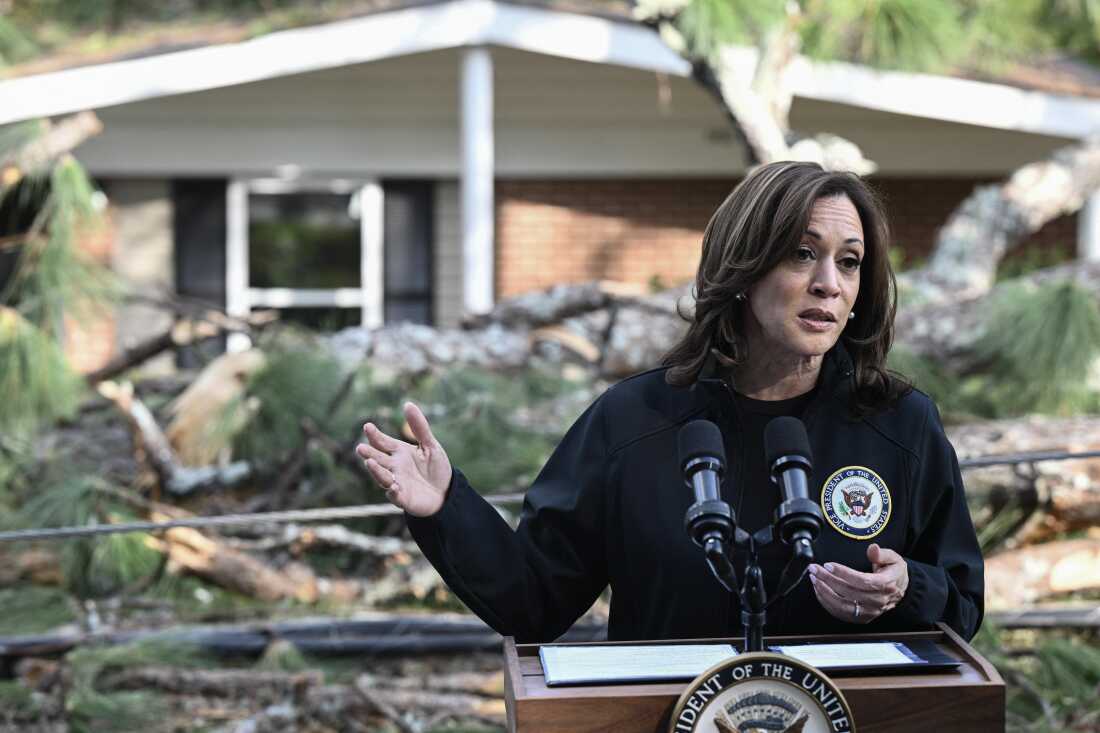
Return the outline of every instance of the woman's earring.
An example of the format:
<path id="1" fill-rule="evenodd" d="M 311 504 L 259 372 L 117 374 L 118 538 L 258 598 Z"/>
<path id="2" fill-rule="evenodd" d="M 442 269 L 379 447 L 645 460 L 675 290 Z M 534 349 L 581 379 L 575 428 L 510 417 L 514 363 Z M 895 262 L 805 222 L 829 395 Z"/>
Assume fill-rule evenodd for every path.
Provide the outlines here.
<path id="1" fill-rule="evenodd" d="M 735 300 L 740 301 L 744 301 L 746 300 L 746 296 L 744 292 L 740 292 L 735 295 Z"/>
<path id="2" fill-rule="evenodd" d="M 851 320 L 855 318 L 855 314 L 854 309 L 852 312 L 851 310 L 848 316 L 848 320 Z"/>

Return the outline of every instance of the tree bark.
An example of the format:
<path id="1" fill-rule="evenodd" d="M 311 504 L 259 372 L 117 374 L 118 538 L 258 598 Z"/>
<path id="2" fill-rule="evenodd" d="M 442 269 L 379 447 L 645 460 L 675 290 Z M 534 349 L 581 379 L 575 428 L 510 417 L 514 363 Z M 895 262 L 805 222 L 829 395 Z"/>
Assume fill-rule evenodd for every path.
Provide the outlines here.
<path id="1" fill-rule="evenodd" d="M 50 164 L 57 159 L 69 153 L 90 137 L 100 133 L 104 126 L 92 111 L 84 111 L 55 122 L 44 121 L 41 133 L 22 147 L 12 152 L 0 161 L 0 188 L 12 186 L 24 176 Z"/>
<path id="2" fill-rule="evenodd" d="M 175 453 L 151 412 L 134 393 L 132 384 L 126 382 L 120 385 L 110 381 L 103 381 L 96 386 L 100 394 L 115 404 L 127 419 L 131 429 L 138 462 L 147 466 L 155 476 L 157 485 L 174 495 L 186 495 L 214 487 L 228 487 L 240 484 L 252 475 L 252 467 L 246 462 L 236 462 L 223 466 L 211 466 L 189 467 L 180 465 Z"/>
<path id="3" fill-rule="evenodd" d="M 1100 539 L 1080 539 L 1061 541 L 1026 547 L 997 555 L 986 560 L 986 607 L 991 610 L 1011 609 L 1018 608 L 1055 595 L 1073 592 L 1100 590 Z"/>
<path id="4" fill-rule="evenodd" d="M 940 231 L 928 266 L 899 276 L 899 283 L 916 302 L 935 303 L 970 299 L 984 295 L 993 287 L 999 263 L 1007 251 L 1056 217 L 1078 211 L 1090 194 L 1100 186 L 1100 136 L 1094 136 L 1080 144 L 1059 149 L 1048 160 L 1032 163 L 1016 170 L 1006 183 L 978 187 L 952 214 Z"/>
<path id="5" fill-rule="evenodd" d="M 278 571 L 260 560 L 214 540 L 195 529 L 179 527 L 165 531 L 163 538 L 149 537 L 146 543 L 169 556 L 169 570 L 185 570 L 224 588 L 255 598 L 272 601 L 290 597 L 311 604 L 323 596 L 345 601 L 357 597 L 361 592 L 361 585 L 355 581 L 318 579 L 308 567 L 299 563 L 292 563 Z M 161 521 L 167 517 L 154 514 L 153 521 Z"/>
<path id="6" fill-rule="evenodd" d="M 301 697 L 307 687 L 318 686 L 323 683 L 323 676 L 320 671 L 312 670 L 295 673 L 257 670 L 253 669 L 188 669 L 172 667 L 137 667 L 108 672 L 96 681 L 97 687 L 104 690 L 134 690 L 151 688 L 175 694 L 217 697 L 246 698 L 257 697 L 261 699 L 276 700 Z"/>

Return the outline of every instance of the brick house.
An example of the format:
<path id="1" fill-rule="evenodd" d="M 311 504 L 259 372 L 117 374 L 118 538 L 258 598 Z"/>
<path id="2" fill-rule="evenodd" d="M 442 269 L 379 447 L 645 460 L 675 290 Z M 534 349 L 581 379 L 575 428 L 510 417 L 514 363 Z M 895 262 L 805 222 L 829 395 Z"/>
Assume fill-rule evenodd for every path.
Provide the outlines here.
<path id="1" fill-rule="evenodd" d="M 557 283 L 602 278 L 671 285 L 692 277 L 707 218 L 747 168 L 744 152 L 722 103 L 656 33 L 610 3 L 597 12 L 565 11 L 558 2 L 453 1 L 389 3 L 385 11 L 258 38 L 13 77 L 0 81 L 0 124 L 94 108 L 106 129 L 76 151 L 110 199 L 109 261 L 141 293 L 171 293 L 208 300 L 238 315 L 260 307 L 280 308 L 286 317 L 328 327 L 409 320 L 448 326 L 504 297 Z M 909 259 L 927 254 L 938 226 L 978 182 L 1001 179 L 1016 168 L 1084 137 L 1100 126 L 1096 80 L 1052 91 L 1050 75 L 1008 83 L 892 72 L 799 59 L 792 73 L 795 94 L 790 121 L 796 130 L 836 132 L 856 142 L 880 167 L 872 181 L 885 197 L 897 244 Z M 165 315 L 134 304 L 94 339 L 88 362 L 164 329 Z M 1090 202 L 1079 216 L 1056 220 L 1039 232 L 1036 240 L 1095 255 L 1100 239 L 1100 207 Z"/>

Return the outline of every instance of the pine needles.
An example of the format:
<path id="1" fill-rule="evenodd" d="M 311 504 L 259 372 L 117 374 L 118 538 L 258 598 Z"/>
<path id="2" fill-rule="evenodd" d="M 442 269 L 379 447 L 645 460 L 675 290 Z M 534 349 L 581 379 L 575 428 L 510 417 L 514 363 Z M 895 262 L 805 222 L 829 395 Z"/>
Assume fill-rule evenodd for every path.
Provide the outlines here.
<path id="1" fill-rule="evenodd" d="M 60 346 L 65 330 L 101 313 L 101 309 L 116 301 L 120 291 L 116 279 L 78 247 L 80 239 L 94 233 L 99 221 L 94 204 L 94 188 L 80 164 L 67 154 L 38 170 L 19 172 L 18 182 L 0 181 L 0 235 L 8 240 L 0 254 L 0 266 L 15 262 L 0 291 L 0 402 L 6 406 L 0 413 L 0 431 L 27 434 L 39 426 L 71 413 L 80 390 L 79 380 L 72 372 Z M 48 132 L 48 126 L 38 123 L 27 123 L 0 128 L 0 152 L 10 155 Z"/>
<path id="2" fill-rule="evenodd" d="M 67 361 L 56 339 L 46 332 L 33 326 L 16 310 L 0 305 L 0 394 L 5 406 L 0 412 L 0 432 L 26 436 L 39 425 L 72 414 L 83 389 L 83 385 L 75 374 L 69 369 Z"/>
<path id="3" fill-rule="evenodd" d="M 62 545 L 61 564 L 65 588 L 79 598 L 99 598 L 119 592 L 122 588 L 155 572 L 160 562 L 160 554 L 146 545 L 144 533 L 129 533 L 65 540 Z M 102 481 L 93 477 L 65 476 L 53 481 L 43 480 L 41 490 L 21 508 L 18 515 L 21 525 L 38 527 L 61 526 L 82 526 L 115 519 L 125 521 L 135 519 L 126 508 L 104 496 Z"/>
<path id="4" fill-rule="evenodd" d="M 1100 313 L 1094 295 L 1070 282 L 1031 289 L 1018 286 L 1008 289 L 995 301 L 989 324 L 974 350 L 988 366 L 991 377 L 988 385 L 995 402 L 1011 413 L 1038 412 L 1069 414 L 1086 410 L 1095 403 L 1095 395 L 1088 383 L 1089 374 L 1100 356 Z"/>
<path id="5" fill-rule="evenodd" d="M 105 733 L 109 731 L 140 731 L 154 729 L 155 724 L 167 715 L 167 707 L 155 694 L 144 692 L 102 692 L 97 689 L 97 681 L 111 671 L 146 665 L 188 667 L 201 667 L 211 663 L 211 659 L 191 646 L 162 641 L 147 641 L 117 646 L 79 648 L 67 656 L 72 676 L 72 686 L 66 698 L 66 706 L 72 730 L 87 733 Z"/>
<path id="6" fill-rule="evenodd" d="M 1053 733 L 1072 730 L 1096 730 L 1100 725 L 1100 651 L 1087 635 L 1073 635 L 1060 632 L 1006 632 L 986 623 L 972 643 L 1005 677 L 1007 685 L 1006 717 L 1008 730 L 1035 733 Z M 1008 654 L 1004 645 L 1023 635 L 1028 654 Z"/>
<path id="7" fill-rule="evenodd" d="M 889 366 L 907 377 L 944 407 L 947 419 L 1002 418 L 1031 413 L 1066 415 L 1094 412 L 1100 409 L 1100 387 L 1095 378 L 1100 364 L 1100 312 L 1095 295 L 1070 281 L 1041 285 L 1005 284 L 990 304 L 983 334 L 974 347 L 974 360 L 981 369 L 966 375 L 951 374 L 931 360 L 897 347 L 890 353 Z"/>

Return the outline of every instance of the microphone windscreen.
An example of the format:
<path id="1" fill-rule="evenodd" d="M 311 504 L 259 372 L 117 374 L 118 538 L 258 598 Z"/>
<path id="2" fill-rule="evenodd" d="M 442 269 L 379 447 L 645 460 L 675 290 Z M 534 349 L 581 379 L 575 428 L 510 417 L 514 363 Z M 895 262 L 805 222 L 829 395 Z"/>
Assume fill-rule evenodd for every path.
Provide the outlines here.
<path id="1" fill-rule="evenodd" d="M 786 416 L 782 416 L 772 419 L 765 428 L 764 441 L 766 460 L 770 468 L 779 457 L 794 455 L 801 456 L 812 462 L 812 455 L 807 434 L 803 423 L 797 418 Z"/>
<path id="2" fill-rule="evenodd" d="M 696 420 L 682 426 L 678 434 L 678 445 L 680 466 L 682 467 L 689 461 L 696 458 L 705 457 L 717 458 L 724 466 L 725 462 L 724 444 L 721 433 L 717 426 L 712 422 L 705 420 Z"/>

